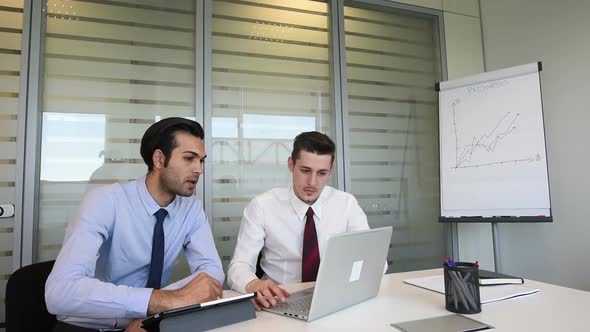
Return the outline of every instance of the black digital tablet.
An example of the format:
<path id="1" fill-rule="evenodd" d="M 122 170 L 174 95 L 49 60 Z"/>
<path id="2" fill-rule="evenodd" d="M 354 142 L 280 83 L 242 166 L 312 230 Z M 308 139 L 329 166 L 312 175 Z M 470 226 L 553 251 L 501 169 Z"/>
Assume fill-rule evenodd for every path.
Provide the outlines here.
<path id="1" fill-rule="evenodd" d="M 162 312 L 149 317 L 142 321 L 142 327 L 149 331 L 160 331 L 164 322 L 171 322 L 168 325 L 190 324 L 194 326 L 207 327 L 212 328 L 232 324 L 244 320 L 255 318 L 255 311 L 253 306 L 249 300 L 255 297 L 257 293 L 249 293 L 243 295 L 211 301 L 173 309 Z M 228 320 L 228 312 L 235 318 L 241 319 L 237 321 Z"/>

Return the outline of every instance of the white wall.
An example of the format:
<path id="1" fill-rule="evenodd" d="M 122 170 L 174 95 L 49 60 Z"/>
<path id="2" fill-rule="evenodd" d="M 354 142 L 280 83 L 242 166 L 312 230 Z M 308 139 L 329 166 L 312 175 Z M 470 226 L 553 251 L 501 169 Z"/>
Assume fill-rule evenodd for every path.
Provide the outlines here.
<path id="1" fill-rule="evenodd" d="M 444 12 L 445 37 L 448 79 L 454 79 L 483 72 L 484 68 L 480 18 L 474 14 L 480 15 L 478 11 L 472 8 L 468 11 Z M 457 225 L 458 244 L 459 254 L 455 259 L 471 262 L 479 261 L 481 267 L 490 270 L 494 270 L 492 235 L 490 224 L 467 224 L 463 223 Z M 462 4 L 473 4 L 478 2 L 472 1 L 463 1 Z M 456 5 L 449 8 L 455 10 Z M 443 3 L 446 7 L 447 2 Z"/>
<path id="2" fill-rule="evenodd" d="M 484 68 L 479 2 L 475 0 L 397 0 L 397 2 L 430 8 L 443 11 L 445 43 L 448 79 L 453 79 L 483 72 Z M 457 224 L 457 243 L 459 254 L 455 259 L 463 261 L 479 261 L 481 268 L 494 270 L 494 261 L 491 224 Z"/>
<path id="3" fill-rule="evenodd" d="M 590 1 L 520 0 L 516 2 L 508 0 L 481 1 L 484 53 L 487 71 L 537 61 L 543 61 L 541 76 L 548 156 L 551 197 L 554 220 L 552 224 L 503 224 L 499 226 L 500 270 L 538 280 L 586 290 L 590 290 L 590 267 L 587 263 L 590 256 L 590 150 L 590 112 L 588 98 L 590 91 L 590 67 L 588 59 L 590 52 Z"/>

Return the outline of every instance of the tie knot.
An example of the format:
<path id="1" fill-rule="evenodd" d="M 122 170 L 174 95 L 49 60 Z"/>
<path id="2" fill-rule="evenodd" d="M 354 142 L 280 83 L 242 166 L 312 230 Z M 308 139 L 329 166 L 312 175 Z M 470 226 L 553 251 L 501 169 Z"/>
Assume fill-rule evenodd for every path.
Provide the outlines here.
<path id="1" fill-rule="evenodd" d="M 154 214 L 156 217 L 157 221 L 163 221 L 168 213 L 166 209 L 161 208 Z"/>
<path id="2" fill-rule="evenodd" d="M 308 218 L 313 217 L 314 212 L 312 208 L 310 207 L 309 207 L 306 213 L 306 215 Z"/>

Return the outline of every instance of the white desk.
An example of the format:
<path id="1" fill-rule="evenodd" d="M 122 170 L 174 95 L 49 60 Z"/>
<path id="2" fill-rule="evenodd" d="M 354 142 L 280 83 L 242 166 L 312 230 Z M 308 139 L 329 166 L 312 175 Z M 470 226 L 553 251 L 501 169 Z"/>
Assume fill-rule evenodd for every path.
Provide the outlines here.
<path id="1" fill-rule="evenodd" d="M 392 323 L 452 314 L 444 309 L 444 295 L 403 283 L 404 279 L 428 276 L 442 273 L 442 269 L 389 274 L 384 276 L 379 295 L 375 298 L 311 322 L 307 322 L 266 312 L 258 312 L 256 319 L 220 328 L 214 331 L 255 331 L 259 330 L 288 331 L 332 331 L 336 330 L 363 331 L 367 330 L 395 332 L 399 331 L 389 325 Z M 482 305 L 482 313 L 467 316 L 496 327 L 496 331 L 590 331 L 590 292 L 577 290 L 530 280 L 526 280 L 524 285 L 542 290 L 538 294 Z M 308 287 L 300 285 L 288 285 L 284 287 L 290 291 Z"/>

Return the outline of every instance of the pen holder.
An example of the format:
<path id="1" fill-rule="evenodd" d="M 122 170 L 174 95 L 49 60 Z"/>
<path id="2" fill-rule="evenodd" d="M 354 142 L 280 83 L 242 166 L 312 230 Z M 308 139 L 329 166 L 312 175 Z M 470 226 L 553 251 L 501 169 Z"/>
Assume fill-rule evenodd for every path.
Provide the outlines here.
<path id="1" fill-rule="evenodd" d="M 479 275 L 478 266 L 472 263 L 458 262 L 454 262 L 454 266 L 444 265 L 445 299 L 446 310 L 462 314 L 473 314 L 481 312 L 481 308 L 479 282 Z"/>

